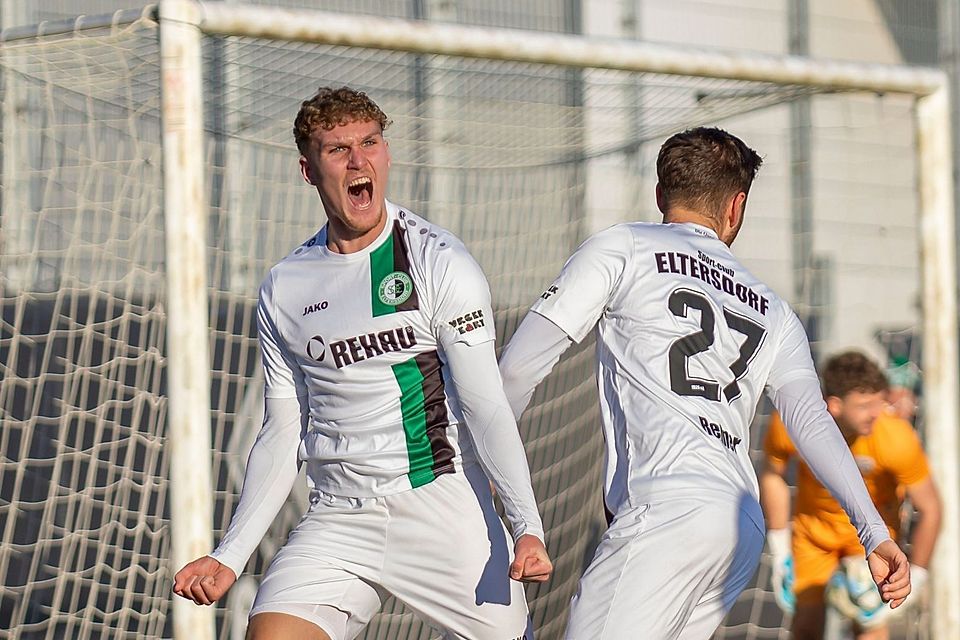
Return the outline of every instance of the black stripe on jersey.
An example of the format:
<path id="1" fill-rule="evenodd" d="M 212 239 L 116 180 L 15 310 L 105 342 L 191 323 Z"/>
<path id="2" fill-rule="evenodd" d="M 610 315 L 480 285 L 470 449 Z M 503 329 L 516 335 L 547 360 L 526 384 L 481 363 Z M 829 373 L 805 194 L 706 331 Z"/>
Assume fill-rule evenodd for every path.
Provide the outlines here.
<path id="1" fill-rule="evenodd" d="M 401 224 L 399 220 L 395 220 L 392 232 L 393 238 L 393 270 L 405 273 L 413 279 L 411 274 L 409 256 L 409 248 L 406 239 L 406 230 Z M 410 311 L 419 309 L 419 300 L 416 286 L 414 286 L 410 297 L 396 307 L 396 311 Z"/>
<path id="2" fill-rule="evenodd" d="M 442 365 L 437 351 L 428 351 L 414 357 L 423 379 L 424 410 L 426 415 L 426 432 L 433 455 L 433 469 L 435 476 L 454 472 L 454 450 L 447 436 L 449 424 L 445 401 L 445 392 L 442 371 Z"/>

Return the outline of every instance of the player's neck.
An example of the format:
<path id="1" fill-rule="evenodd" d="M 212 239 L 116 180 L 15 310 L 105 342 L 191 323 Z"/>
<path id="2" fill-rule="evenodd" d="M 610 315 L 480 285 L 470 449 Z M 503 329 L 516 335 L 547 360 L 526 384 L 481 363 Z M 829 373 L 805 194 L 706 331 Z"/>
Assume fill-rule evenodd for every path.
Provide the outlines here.
<path id="1" fill-rule="evenodd" d="M 663 223 L 693 223 L 707 228 L 712 230 L 720 236 L 720 223 L 712 217 L 703 214 L 696 211 L 677 207 L 673 207 L 663 214 Z"/>
<path id="2" fill-rule="evenodd" d="M 328 219 L 327 236 L 327 248 L 334 253 L 346 254 L 355 253 L 364 249 L 374 243 L 383 231 L 387 220 L 386 206 L 384 205 L 379 221 L 370 229 L 363 231 L 350 228 L 334 218 Z"/>

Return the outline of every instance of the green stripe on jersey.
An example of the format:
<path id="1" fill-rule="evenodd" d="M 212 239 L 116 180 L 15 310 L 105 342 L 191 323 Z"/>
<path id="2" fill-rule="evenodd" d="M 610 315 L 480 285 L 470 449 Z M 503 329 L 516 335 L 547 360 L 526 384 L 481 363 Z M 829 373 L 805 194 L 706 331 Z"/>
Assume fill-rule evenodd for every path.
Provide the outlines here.
<path id="1" fill-rule="evenodd" d="M 370 254 L 370 275 L 371 293 L 372 315 L 376 317 L 396 313 L 396 306 L 387 304 L 381 300 L 379 291 L 382 281 L 394 271 L 394 238 L 392 232 L 383 244 Z"/>
<path id="2" fill-rule="evenodd" d="M 406 441 L 409 466 L 408 477 L 413 488 L 427 484 L 435 479 L 433 468 L 434 459 L 431 444 L 426 432 L 426 413 L 424 403 L 423 377 L 415 359 L 411 359 L 391 366 L 401 391 L 401 404 L 402 418 Z"/>

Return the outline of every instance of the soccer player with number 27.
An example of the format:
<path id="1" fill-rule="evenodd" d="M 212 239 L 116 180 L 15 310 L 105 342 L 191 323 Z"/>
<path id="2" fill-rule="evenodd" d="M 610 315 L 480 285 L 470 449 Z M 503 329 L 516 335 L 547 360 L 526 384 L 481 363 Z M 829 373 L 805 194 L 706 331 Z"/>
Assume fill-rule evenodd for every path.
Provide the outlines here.
<path id="1" fill-rule="evenodd" d="M 758 483 L 749 455 L 749 429 L 761 392 L 766 391 L 786 423 L 790 436 L 814 473 L 839 501 L 856 528 L 883 599 L 896 608 L 910 592 L 909 565 L 871 501 L 852 456 L 824 404 L 803 327 L 788 305 L 740 264 L 729 250 L 743 223 L 748 192 L 762 160 L 739 139 L 719 129 L 697 128 L 672 136 L 662 146 L 657 163 L 657 200 L 664 222 L 619 224 L 586 240 L 526 316 L 504 352 L 500 366 L 514 414 L 520 415 L 536 387 L 572 343 L 581 341 L 596 327 L 598 384 L 607 452 L 605 503 L 613 519 L 582 578 L 572 604 L 566 635 L 569 640 L 709 639 L 754 573 L 764 544 L 764 522 L 758 498 Z"/>

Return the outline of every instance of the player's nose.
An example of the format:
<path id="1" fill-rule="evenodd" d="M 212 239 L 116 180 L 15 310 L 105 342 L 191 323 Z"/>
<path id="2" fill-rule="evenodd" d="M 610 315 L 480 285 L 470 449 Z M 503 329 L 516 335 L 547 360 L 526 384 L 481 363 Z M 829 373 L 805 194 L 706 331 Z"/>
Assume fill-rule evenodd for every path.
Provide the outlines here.
<path id="1" fill-rule="evenodd" d="M 365 160 L 362 152 L 360 147 L 351 147 L 348 158 L 348 168 L 360 168 L 363 164 Z"/>

